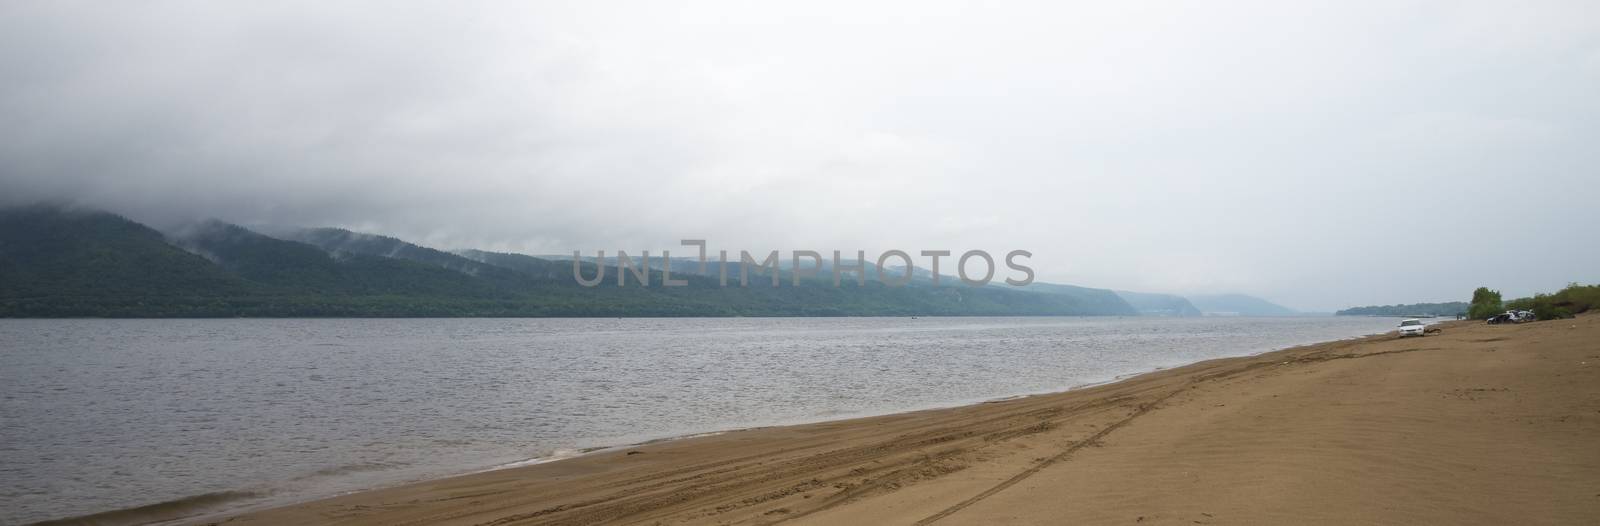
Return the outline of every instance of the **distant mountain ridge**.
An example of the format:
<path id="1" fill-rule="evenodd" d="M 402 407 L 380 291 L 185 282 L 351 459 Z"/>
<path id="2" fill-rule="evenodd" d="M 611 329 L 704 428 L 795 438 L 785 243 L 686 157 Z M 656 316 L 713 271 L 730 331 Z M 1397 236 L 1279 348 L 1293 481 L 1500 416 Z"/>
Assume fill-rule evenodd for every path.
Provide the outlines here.
<path id="1" fill-rule="evenodd" d="M 1196 308 L 1206 315 L 1243 316 L 1261 316 L 1266 317 L 1299 315 L 1297 311 L 1256 297 L 1240 294 L 1219 294 L 1215 295 L 1191 295 L 1186 297 Z"/>
<path id="2" fill-rule="evenodd" d="M 1184 297 L 1170 294 L 1148 293 L 1143 293 L 1124 291 L 1116 291 L 1116 294 L 1131 305 L 1143 315 L 1185 317 L 1201 316 L 1204 314 Z"/>
<path id="3" fill-rule="evenodd" d="M 1114 291 L 1069 285 L 1036 282 L 1024 287 L 1011 287 L 1015 290 L 1023 290 L 1033 293 L 1067 295 L 1082 298 L 1086 301 L 1091 302 L 1107 312 L 1123 315 L 1136 316 L 1141 314 L 1140 310 L 1131 304 Z M 995 285 L 1002 287 L 1010 287 L 1006 285 Z"/>
<path id="4" fill-rule="evenodd" d="M 989 287 L 1016 292 L 1041 293 L 1071 299 L 1083 308 L 1094 311 L 1101 315 L 1135 316 L 1141 314 L 1111 290 L 1060 284 L 1037 282 L 1024 286 L 1013 286 L 1000 282 L 990 282 Z M 725 263 L 715 260 L 707 261 L 703 270 L 697 257 L 675 257 L 664 263 L 659 257 L 651 260 L 651 268 L 661 268 L 667 264 L 676 275 L 699 275 L 709 277 L 719 276 L 719 266 L 726 266 L 726 273 L 731 283 L 737 281 L 741 265 L 735 258 Z M 879 273 L 876 263 L 859 261 L 853 258 L 840 260 L 841 269 L 849 266 L 850 270 L 841 272 L 841 282 L 855 281 L 855 266 L 861 265 L 868 281 L 877 280 Z M 831 283 L 834 266 L 830 256 L 825 256 L 815 268 L 817 280 Z M 932 286 L 934 276 L 929 269 L 917 267 L 912 272 L 912 286 Z M 779 260 L 780 275 L 784 281 L 791 280 L 794 272 L 793 258 Z M 602 263 L 614 267 L 619 259 L 615 255 L 603 257 L 579 256 L 580 261 Z M 904 267 L 885 265 L 884 269 L 891 280 L 904 276 Z M 939 282 L 945 285 L 961 284 L 960 277 L 940 273 Z M 558 259 L 570 263 L 572 256 L 550 256 L 541 257 L 550 260 Z M 801 261 L 805 268 L 811 270 L 809 259 Z M 630 259 L 638 256 L 630 254 Z"/>
<path id="5" fill-rule="evenodd" d="M 1125 315 L 1137 312 L 1108 290 L 1069 287 L 1050 293 L 962 285 L 952 280 L 937 286 L 921 278 L 904 287 L 888 287 L 874 280 L 858 286 L 850 279 L 836 289 L 828 273 L 792 285 L 792 274 L 783 270 L 780 287 L 771 287 L 764 274 L 749 287 L 722 286 L 715 276 L 678 272 L 684 264 L 674 259 L 674 279 L 685 280 L 687 287 L 664 287 L 660 269 L 649 271 L 650 286 L 638 286 L 630 273 L 627 288 L 614 285 L 620 269 L 592 262 L 578 264 L 586 277 L 605 272 L 608 281 L 597 287 L 582 287 L 572 278 L 572 262 L 474 250 L 446 252 L 387 237 L 331 228 L 304 229 L 274 237 L 220 221 L 208 221 L 166 234 L 111 213 L 43 205 L 0 210 L 0 317 L 483 316 L 890 316 L 913 315 Z"/>
<path id="6" fill-rule="evenodd" d="M 395 238 L 334 228 L 308 228 L 268 235 L 214 219 L 165 233 L 107 212 L 37 205 L 0 209 L 0 317 L 95 316 L 138 317 L 293 316 L 852 316 L 963 315 L 1267 316 L 1292 315 L 1295 311 L 1245 295 L 1190 296 L 1131 292 L 1038 282 L 1020 288 L 994 282 L 985 287 L 968 287 L 953 276 L 941 276 L 937 287 L 928 269 L 916 268 L 909 286 L 889 287 L 876 281 L 877 269 L 868 262 L 866 285 L 857 285 L 849 275 L 835 289 L 827 256 L 815 275 L 794 286 L 792 264 L 780 262 L 779 287 L 770 286 L 770 274 L 753 273 L 750 287 L 739 287 L 739 263 L 727 263 L 728 285 L 721 282 L 716 261 L 702 267 L 696 258 L 650 259 L 649 287 L 641 287 L 630 271 L 627 287 L 618 287 L 615 258 L 580 258 L 582 276 L 606 275 L 600 287 L 583 287 L 573 278 L 571 256 L 555 260 L 525 255 L 474 250 L 442 251 Z M 663 264 L 685 287 L 663 287 Z M 904 272 L 898 267 L 887 269 L 890 276 Z"/>

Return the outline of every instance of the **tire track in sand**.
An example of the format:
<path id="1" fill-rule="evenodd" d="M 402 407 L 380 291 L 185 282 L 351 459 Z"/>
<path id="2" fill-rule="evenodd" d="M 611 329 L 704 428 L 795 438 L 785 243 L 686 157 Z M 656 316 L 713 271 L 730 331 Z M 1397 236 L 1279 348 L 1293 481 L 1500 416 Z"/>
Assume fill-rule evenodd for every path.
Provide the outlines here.
<path id="1" fill-rule="evenodd" d="M 1136 410 L 1125 418 L 1101 430 L 1088 438 L 1078 442 L 1057 454 L 972 497 L 916 522 L 914 526 L 925 526 L 943 519 L 1007 489 L 1052 465 L 1067 460 L 1076 452 L 1086 446 L 1098 444 L 1100 440 L 1142 416 L 1158 408 L 1163 403 L 1175 396 L 1191 389 L 1203 381 L 1216 380 L 1268 366 L 1280 365 L 1314 363 L 1342 359 L 1353 359 L 1439 349 L 1437 348 L 1410 348 L 1358 354 L 1332 354 L 1325 351 L 1304 355 L 1280 362 L 1270 361 L 1251 362 L 1240 367 L 1214 373 L 1195 376 L 1183 387 L 1167 393 L 1151 402 L 1140 404 Z"/>
<path id="2" fill-rule="evenodd" d="M 1131 415 L 1104 428 L 1087 438 L 1076 443 L 1059 453 L 970 498 L 915 523 L 916 526 L 923 526 L 933 523 L 1000 492 L 1020 482 L 1054 464 L 1067 459 L 1073 454 L 1084 447 L 1096 444 L 1111 433 L 1156 408 L 1160 404 L 1189 388 L 1185 387 L 1168 393 L 1151 402 L 1141 404 Z"/>

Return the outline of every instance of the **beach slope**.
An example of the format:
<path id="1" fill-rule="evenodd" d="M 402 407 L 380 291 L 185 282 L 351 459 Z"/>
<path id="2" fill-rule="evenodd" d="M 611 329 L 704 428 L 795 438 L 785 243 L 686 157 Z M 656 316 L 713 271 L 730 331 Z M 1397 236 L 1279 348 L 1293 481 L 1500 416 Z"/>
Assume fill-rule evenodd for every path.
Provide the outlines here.
<path id="1" fill-rule="evenodd" d="M 1600 524 L 1600 315 L 1580 318 L 1500 327 L 1467 322 L 1445 324 L 1442 334 L 1400 340 L 1391 335 L 1313 345 L 1249 357 L 1209 361 L 1082 390 L 971 406 L 800 426 L 754 429 L 602 452 L 578 458 L 367 492 L 229 517 L 226 524 L 487 525 L 578 524 L 1213 524 Z"/>

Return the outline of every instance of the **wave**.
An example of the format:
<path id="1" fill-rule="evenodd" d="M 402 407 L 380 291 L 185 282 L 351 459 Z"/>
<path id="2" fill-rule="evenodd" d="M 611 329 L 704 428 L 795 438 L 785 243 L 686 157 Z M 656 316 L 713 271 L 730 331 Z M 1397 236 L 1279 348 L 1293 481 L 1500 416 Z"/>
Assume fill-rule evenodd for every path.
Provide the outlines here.
<path id="1" fill-rule="evenodd" d="M 603 447 L 575 449 L 555 449 L 548 455 L 529 458 L 522 460 L 499 464 L 469 473 L 479 473 L 534 465 L 572 458 L 607 448 Z"/>
<path id="2" fill-rule="evenodd" d="M 296 480 L 303 480 L 322 477 L 333 477 L 343 475 L 386 470 L 405 466 L 401 463 L 379 462 L 363 462 L 352 464 L 321 469 L 296 478 Z"/>

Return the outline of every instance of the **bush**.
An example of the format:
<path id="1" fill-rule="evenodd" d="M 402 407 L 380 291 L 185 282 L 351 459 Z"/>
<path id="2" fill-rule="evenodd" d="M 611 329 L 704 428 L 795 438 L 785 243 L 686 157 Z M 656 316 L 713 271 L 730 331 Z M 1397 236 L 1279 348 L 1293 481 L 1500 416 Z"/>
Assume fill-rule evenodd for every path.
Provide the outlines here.
<path id="1" fill-rule="evenodd" d="M 1550 296 L 1553 305 L 1566 308 L 1575 313 L 1581 313 L 1600 306 L 1600 285 L 1580 285 L 1576 283 L 1570 283 L 1567 287 Z"/>
<path id="2" fill-rule="evenodd" d="M 1468 309 L 1468 316 L 1472 319 L 1486 319 L 1503 311 L 1501 293 L 1484 287 L 1480 287 L 1474 291 L 1471 303 Z"/>
<path id="3" fill-rule="evenodd" d="M 1532 310 L 1538 320 L 1570 318 L 1576 313 L 1585 312 L 1600 305 L 1600 285 L 1581 285 L 1572 282 L 1565 288 L 1553 294 L 1536 294 L 1532 297 L 1515 299 L 1505 303 L 1505 308 L 1512 310 Z"/>
<path id="4" fill-rule="evenodd" d="M 1573 316 L 1571 312 L 1564 308 L 1555 306 L 1550 303 L 1548 296 L 1540 295 L 1544 297 L 1536 297 L 1535 302 L 1531 309 L 1534 313 L 1536 318 L 1541 321 L 1545 320 L 1569 318 Z"/>

